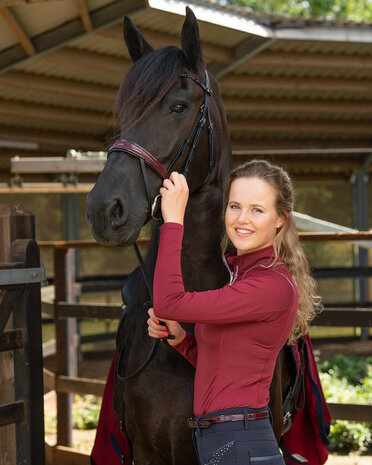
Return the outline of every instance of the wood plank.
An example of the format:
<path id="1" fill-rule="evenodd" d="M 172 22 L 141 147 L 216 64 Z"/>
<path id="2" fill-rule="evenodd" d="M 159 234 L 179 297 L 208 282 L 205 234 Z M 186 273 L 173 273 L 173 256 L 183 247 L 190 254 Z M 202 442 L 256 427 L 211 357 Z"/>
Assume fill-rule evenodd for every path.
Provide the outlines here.
<path id="1" fill-rule="evenodd" d="M 105 380 L 91 379 L 90 378 L 74 377 L 61 375 L 55 377 L 55 388 L 56 392 L 71 393 L 83 395 L 86 394 L 91 394 L 102 397 L 106 382 Z"/>
<path id="2" fill-rule="evenodd" d="M 28 56 L 32 56 L 36 54 L 36 51 L 33 44 L 22 27 L 9 8 L 5 7 L 0 7 L 0 14 L 3 18 L 8 26 L 13 32 L 22 46 Z"/>
<path id="3" fill-rule="evenodd" d="M 301 240 L 306 241 L 359 241 L 372 240 L 372 233 L 368 231 L 360 231 L 355 233 L 339 232 L 329 232 L 325 233 L 321 232 L 299 232 L 299 236 Z"/>
<path id="4" fill-rule="evenodd" d="M 330 410 L 331 416 L 333 420 L 335 419 L 352 421 L 363 422 L 372 422 L 372 405 L 364 404 L 365 405 L 355 404 L 345 404 L 327 403 Z"/>
<path id="5" fill-rule="evenodd" d="M 51 390 L 55 390 L 55 380 L 56 376 L 53 372 L 49 370 L 44 367 L 43 370 L 43 374 L 44 386 L 49 389 Z"/>
<path id="6" fill-rule="evenodd" d="M 24 401 L 17 401 L 11 403 L 0 405 L 0 426 L 3 426 L 22 422 L 25 417 L 25 405 Z M 2 448 L 2 453 L 4 450 Z"/>
<path id="7" fill-rule="evenodd" d="M 54 446 L 53 457 L 53 465 L 90 465 L 90 453 L 85 453 L 76 449 L 64 446 Z"/>
<path id="8" fill-rule="evenodd" d="M 100 304 L 84 304 L 78 303 L 58 302 L 56 306 L 55 315 L 60 318 L 64 318 L 73 317 L 80 319 L 119 319 L 122 313 L 122 309 L 120 305 Z"/>
<path id="9" fill-rule="evenodd" d="M 366 308 L 353 309 L 347 308 L 327 308 L 317 316 L 315 318 L 312 323 L 312 326 L 330 326 L 353 327 L 372 327 L 372 309 Z"/>
<path id="10" fill-rule="evenodd" d="M 80 249 L 85 248 L 108 247 L 98 243 L 94 240 L 71 240 L 69 241 L 39 241 L 38 243 L 40 248 L 76 248 Z M 136 242 L 138 246 L 144 246 L 149 244 L 151 238 L 142 237 L 144 238 L 139 238 Z"/>
<path id="11" fill-rule="evenodd" d="M 84 27 L 85 31 L 88 32 L 92 30 L 93 28 L 92 21 L 85 0 L 77 0 L 78 7 L 80 16 L 82 20 Z"/>
<path id="12" fill-rule="evenodd" d="M 0 351 L 6 351 L 20 349 L 24 347 L 25 343 L 25 331 L 22 329 L 16 329 L 4 331 L 0 338 Z"/>

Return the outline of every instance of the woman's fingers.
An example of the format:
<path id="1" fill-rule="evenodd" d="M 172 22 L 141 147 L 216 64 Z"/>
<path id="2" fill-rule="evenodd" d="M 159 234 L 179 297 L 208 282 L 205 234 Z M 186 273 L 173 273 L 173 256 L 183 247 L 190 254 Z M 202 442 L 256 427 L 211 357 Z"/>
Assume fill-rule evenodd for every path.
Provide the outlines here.
<path id="1" fill-rule="evenodd" d="M 161 325 L 159 321 L 154 314 L 153 309 L 153 308 L 148 309 L 148 313 L 150 317 L 147 321 L 148 327 L 148 332 L 149 336 L 156 338 L 163 338 L 168 336 L 167 328 L 163 325 Z"/>

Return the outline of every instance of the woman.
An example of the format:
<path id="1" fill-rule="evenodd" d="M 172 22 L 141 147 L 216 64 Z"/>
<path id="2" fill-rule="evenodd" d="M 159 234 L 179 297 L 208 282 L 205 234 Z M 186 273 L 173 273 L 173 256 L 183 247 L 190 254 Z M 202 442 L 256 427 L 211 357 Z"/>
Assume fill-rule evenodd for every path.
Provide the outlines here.
<path id="1" fill-rule="evenodd" d="M 154 279 L 154 309 L 149 309 L 148 332 L 151 337 L 160 338 L 174 335 L 168 343 L 196 367 L 194 398 L 194 420 L 188 421 L 192 430 L 200 465 L 235 464 L 240 465 L 257 462 L 261 465 L 275 465 L 284 463 L 273 434 L 268 411 L 269 390 L 278 353 L 285 343 L 307 333 L 309 321 L 313 318 L 315 304 L 319 303 L 304 253 L 300 246 L 293 216 L 293 188 L 287 173 L 280 168 L 261 160 L 253 160 L 232 171 L 227 181 L 224 194 L 224 207 L 226 236 L 236 250 L 224 257 L 230 273 L 230 281 L 221 289 L 202 292 L 185 292 L 180 264 L 184 215 L 188 197 L 187 182 L 181 174 L 173 173 L 160 190 L 164 223 L 161 228 L 159 248 Z M 195 323 L 195 337 L 183 329 L 178 321 Z"/>

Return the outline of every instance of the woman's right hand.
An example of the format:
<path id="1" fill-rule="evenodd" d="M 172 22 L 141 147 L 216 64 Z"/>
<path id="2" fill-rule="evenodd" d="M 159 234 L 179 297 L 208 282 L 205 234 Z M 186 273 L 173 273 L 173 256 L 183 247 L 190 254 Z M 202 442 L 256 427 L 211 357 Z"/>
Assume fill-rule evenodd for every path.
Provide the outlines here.
<path id="1" fill-rule="evenodd" d="M 174 346 L 180 343 L 186 336 L 186 331 L 182 327 L 177 321 L 170 320 L 166 320 L 162 319 L 161 323 L 155 315 L 152 307 L 147 311 L 150 317 L 147 321 L 148 327 L 148 333 L 150 337 L 157 338 L 164 338 L 170 335 L 175 336 L 175 339 L 167 339 L 169 345 Z M 165 328 L 164 323 L 166 326 Z"/>

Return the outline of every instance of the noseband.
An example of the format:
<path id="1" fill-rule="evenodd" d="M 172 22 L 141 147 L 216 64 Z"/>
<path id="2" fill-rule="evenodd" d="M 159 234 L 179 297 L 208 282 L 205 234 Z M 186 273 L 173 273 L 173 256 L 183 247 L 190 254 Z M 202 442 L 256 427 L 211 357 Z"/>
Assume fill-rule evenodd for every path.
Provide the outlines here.
<path id="1" fill-rule="evenodd" d="M 169 178 L 169 175 L 177 162 L 186 152 L 190 146 L 188 155 L 182 172 L 187 179 L 193 156 L 206 123 L 208 123 L 209 165 L 207 177 L 204 182 L 205 183 L 209 176 L 213 168 L 213 125 L 211 120 L 209 104 L 212 92 L 207 71 L 205 71 L 205 83 L 202 83 L 198 78 L 186 73 L 181 74 L 180 77 L 190 79 L 201 87 L 204 92 L 204 100 L 200 108 L 190 132 L 181 148 L 166 170 L 162 166 L 155 157 L 142 147 L 134 142 L 126 139 L 117 140 L 108 151 L 108 157 L 114 152 L 120 152 L 134 157 L 139 160 L 147 196 L 148 206 L 147 215 L 145 223 L 151 218 L 160 221 L 154 214 L 156 207 L 156 202 L 159 197 L 159 195 L 152 199 L 151 194 L 150 185 L 147 175 L 146 166 L 150 168 L 162 180 Z M 120 375 L 120 368 L 124 353 L 124 344 L 122 347 L 119 354 L 116 365 L 116 376 L 121 382 L 125 382 L 133 378 L 139 374 L 144 370 L 154 357 L 159 345 L 159 339 L 155 339 L 151 350 L 142 366 L 130 374 L 124 377 Z M 152 304 L 153 298 L 152 287 L 146 273 L 145 266 L 141 255 L 136 243 L 133 244 L 141 270 L 150 296 L 151 301 L 147 303 L 147 310 Z"/>
<path id="2" fill-rule="evenodd" d="M 204 92 L 204 100 L 199 110 L 192 128 L 183 145 L 166 170 L 162 166 L 155 157 L 142 147 L 134 142 L 126 139 L 122 139 L 115 142 L 108 151 L 108 157 L 114 152 L 120 152 L 134 157 L 139 160 L 147 196 L 148 206 L 146 222 L 151 218 L 160 220 L 153 215 L 156 205 L 157 195 L 153 200 L 151 194 L 150 185 L 146 170 L 147 165 L 153 172 L 163 180 L 168 178 L 176 163 L 186 152 L 190 146 L 188 155 L 182 172 L 187 179 L 189 172 L 192 159 L 205 125 L 208 123 L 209 166 L 208 173 L 205 183 L 213 167 L 214 160 L 213 147 L 213 125 L 211 120 L 209 104 L 212 92 L 207 71 L 205 71 L 205 83 L 201 82 L 198 78 L 186 73 L 181 74 L 180 77 L 190 79 L 202 88 Z"/>

